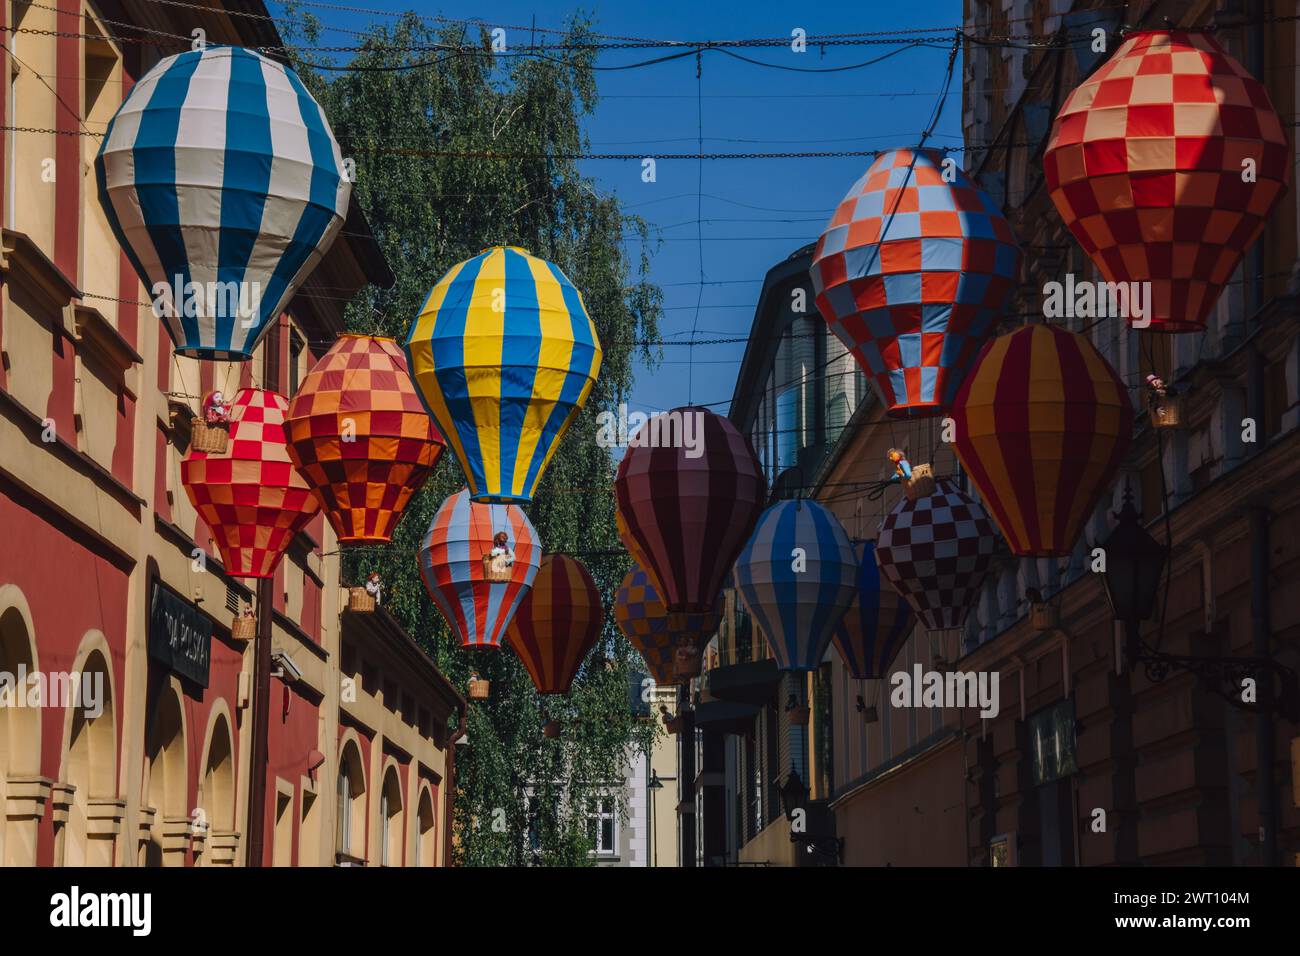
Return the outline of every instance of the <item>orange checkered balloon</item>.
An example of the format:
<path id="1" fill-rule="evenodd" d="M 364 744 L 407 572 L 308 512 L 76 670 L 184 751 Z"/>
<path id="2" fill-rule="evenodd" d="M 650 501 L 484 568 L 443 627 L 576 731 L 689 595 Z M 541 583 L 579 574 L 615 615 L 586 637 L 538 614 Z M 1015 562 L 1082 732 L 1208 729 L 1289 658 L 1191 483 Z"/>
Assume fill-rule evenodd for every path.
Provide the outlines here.
<path id="1" fill-rule="evenodd" d="M 225 454 L 191 451 L 181 463 L 182 482 L 190 501 L 211 530 L 226 571 L 233 577 L 270 578 L 288 546 L 319 509 L 318 502 L 289 459 L 283 425 L 288 405 L 284 397 L 272 391 L 247 387 L 239 391 L 231 406 L 229 443 Z"/>
<path id="2" fill-rule="evenodd" d="M 1208 34 L 1158 29 L 1129 35 L 1109 61 L 1071 92 L 1056 118 L 1044 157 L 1045 179 L 1052 198 L 1066 224 L 1108 282 L 1151 282 L 1150 330 L 1168 332 L 1200 331 L 1245 250 L 1255 241 L 1290 179 L 1290 147 L 1265 88 Z"/>
<path id="3" fill-rule="evenodd" d="M 584 659 L 599 639 L 604 623 L 604 613 L 598 589 L 590 573 L 581 562 L 567 555 L 557 553 L 544 556 L 531 590 L 524 598 L 507 631 L 507 637 L 530 675 L 539 693 L 550 695 L 567 694 Z"/>
<path id="4" fill-rule="evenodd" d="M 702 649 L 712 638 L 719 626 L 721 598 L 718 602 L 718 609 L 704 613 L 669 612 L 660 596 L 652 575 L 643 565 L 637 563 L 627 572 L 615 596 L 614 615 L 617 625 L 640 655 L 656 683 L 666 685 L 681 684 L 700 674 L 702 667 Z"/>
<path id="5" fill-rule="evenodd" d="M 1109 486 L 1128 447 L 1133 424 L 1132 403 L 1122 381 L 1086 336 L 1046 324 L 1033 324 L 996 339 L 983 351 L 960 391 L 951 412 L 955 427 L 955 451 L 1014 554 L 1026 557 L 1070 554 L 1103 491 Z"/>
<path id="6" fill-rule="evenodd" d="M 443 439 L 426 412 L 409 377 L 404 353 L 391 338 L 345 334 L 316 363 L 291 401 L 286 421 L 291 460 L 311 485 L 341 543 L 389 542 L 405 506 L 431 473 L 444 447 Z"/>

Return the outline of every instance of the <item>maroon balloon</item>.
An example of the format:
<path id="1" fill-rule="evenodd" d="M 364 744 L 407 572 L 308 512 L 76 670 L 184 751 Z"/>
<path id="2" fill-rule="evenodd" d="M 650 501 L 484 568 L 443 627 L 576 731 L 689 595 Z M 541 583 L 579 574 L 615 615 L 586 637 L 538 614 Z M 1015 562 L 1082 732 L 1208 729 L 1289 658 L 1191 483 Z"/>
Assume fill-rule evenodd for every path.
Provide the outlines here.
<path id="1" fill-rule="evenodd" d="M 632 438 L 618 469 L 615 484 L 617 506 L 623 520 L 622 538 L 629 551 L 644 558 L 654 575 L 660 595 L 670 611 L 710 612 L 726 577 L 754 527 L 766 497 L 766 483 L 752 444 L 729 420 L 703 408 L 685 407 L 651 418 Z"/>

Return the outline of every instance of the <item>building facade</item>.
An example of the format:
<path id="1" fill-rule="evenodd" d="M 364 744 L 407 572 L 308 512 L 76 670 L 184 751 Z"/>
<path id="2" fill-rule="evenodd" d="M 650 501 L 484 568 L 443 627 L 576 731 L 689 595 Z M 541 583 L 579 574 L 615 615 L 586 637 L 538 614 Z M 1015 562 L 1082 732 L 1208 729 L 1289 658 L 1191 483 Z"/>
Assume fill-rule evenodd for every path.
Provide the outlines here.
<path id="1" fill-rule="evenodd" d="M 683 766 L 695 779 L 695 860 L 706 863 L 896 865 L 1294 865 L 1300 848 L 1300 732 L 1293 711 L 1262 713 L 1240 703 L 1241 687 L 1179 667 L 1129 666 L 1090 550 L 1107 537 L 1128 487 L 1152 536 L 1172 543 L 1167 594 L 1158 618 L 1141 626 L 1145 645 L 1180 658 L 1262 657 L 1286 671 L 1300 670 L 1300 482 L 1300 347 L 1297 263 L 1300 192 L 1294 185 L 1224 292 L 1204 334 L 1163 335 L 1130 330 L 1123 321 L 1058 320 L 1089 336 L 1129 387 L 1136 419 L 1131 449 L 1072 554 L 1064 559 L 1015 558 L 1002 549 L 962 630 L 912 633 L 888 670 L 963 671 L 997 677 L 999 713 L 985 720 L 974 709 L 893 706 L 888 680 L 853 681 L 832 647 L 807 688 L 812 706 L 808 726 L 791 726 L 780 702 L 786 698 L 762 640 L 733 601 L 713 648 L 719 663 L 701 678 L 686 714 L 699 745 Z M 1062 222 L 1043 186 L 1042 157 L 1051 123 L 1065 96 L 1107 56 L 1077 41 L 1064 46 L 968 43 L 964 52 L 963 119 L 966 170 L 1003 206 L 1025 253 L 1020 290 L 1002 332 L 1040 314 L 1046 282 L 1100 278 Z M 890 473 L 886 450 L 897 446 L 975 493 L 942 435 L 942 420 L 891 422 L 873 395 L 854 391 L 851 416 L 838 434 L 817 432 L 817 413 L 832 421 L 830 402 L 811 402 L 811 425 L 775 399 L 792 380 L 773 340 L 784 337 L 780 303 L 805 277 L 796 256 L 768 274 L 730 414 L 753 438 L 780 495 L 807 484 L 856 539 L 872 539 L 901 492 L 873 487 Z M 1113 4 L 966 0 L 964 21 L 971 35 L 1088 36 L 1099 28 L 1113 50 L 1122 12 L 1127 29 L 1216 26 L 1219 41 L 1266 85 L 1287 130 L 1297 111 L 1297 5 L 1222 2 Z M 1145 382 L 1154 372 L 1184 397 L 1179 427 L 1153 427 Z M 795 834 L 786 808 L 807 809 L 807 834 Z"/>
<path id="2" fill-rule="evenodd" d="M 253 644 L 232 636 L 232 623 L 254 599 L 246 583 L 228 576 L 179 479 L 194 409 L 208 391 L 258 385 L 290 394 L 342 329 L 343 306 L 360 287 L 393 279 L 355 202 L 340 237 L 247 363 L 199 362 L 177 356 L 97 202 L 93 162 L 100 136 L 134 80 L 201 28 L 209 41 L 275 48 L 282 43 L 261 4 L 205 10 L 140 2 L 97 4 L 64 1 L 57 6 L 13 1 L 0 7 L 9 44 L 2 55 L 4 192 L 0 195 L 0 530 L 0 696 L 7 676 L 28 695 L 9 695 L 0 710 L 0 859 L 6 865 L 237 865 L 245 862 L 251 749 Z M 447 824 L 454 765 L 451 751 L 463 700 L 389 615 L 345 612 L 337 539 L 320 514 L 293 543 L 275 575 L 272 644 L 279 666 L 272 688 L 264 821 L 263 865 L 434 864 L 450 859 Z"/>

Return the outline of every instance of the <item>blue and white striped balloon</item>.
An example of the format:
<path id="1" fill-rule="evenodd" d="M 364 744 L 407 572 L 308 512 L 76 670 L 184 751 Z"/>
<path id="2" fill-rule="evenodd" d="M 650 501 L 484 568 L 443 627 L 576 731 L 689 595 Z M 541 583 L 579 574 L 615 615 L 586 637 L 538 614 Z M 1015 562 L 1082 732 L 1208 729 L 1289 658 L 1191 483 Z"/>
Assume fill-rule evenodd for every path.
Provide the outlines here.
<path id="1" fill-rule="evenodd" d="M 245 48 L 213 46 L 164 58 L 133 87 L 108 126 L 95 163 L 100 202 L 118 241 L 147 287 L 180 355 L 218 360 L 249 359 L 260 336 L 327 251 L 345 219 L 351 188 L 337 143 L 322 111 L 293 69 Z"/>
<path id="2" fill-rule="evenodd" d="M 813 501 L 779 501 L 761 514 L 754 532 L 734 565 L 734 581 L 745 605 L 766 638 L 781 671 L 806 671 L 818 668 L 834 632 L 853 600 L 859 563 L 845 529 L 831 512 Z"/>

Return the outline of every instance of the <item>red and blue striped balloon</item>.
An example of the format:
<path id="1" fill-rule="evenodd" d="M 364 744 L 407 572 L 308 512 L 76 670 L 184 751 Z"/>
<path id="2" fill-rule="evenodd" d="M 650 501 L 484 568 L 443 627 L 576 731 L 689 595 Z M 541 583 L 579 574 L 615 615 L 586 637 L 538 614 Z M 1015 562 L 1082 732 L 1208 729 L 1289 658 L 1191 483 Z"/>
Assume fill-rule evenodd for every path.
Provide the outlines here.
<path id="1" fill-rule="evenodd" d="M 913 629 L 916 622 L 914 615 L 895 590 L 882 579 L 875 555 L 875 542 L 869 541 L 855 546 L 859 562 L 856 593 L 848 611 L 833 634 L 833 641 L 848 672 L 855 679 L 881 678 Z"/>
<path id="2" fill-rule="evenodd" d="M 420 549 L 420 572 L 426 588 L 464 647 L 499 648 L 506 629 L 536 576 L 542 559 L 542 546 L 537 534 L 524 512 L 514 505 L 489 505 L 472 501 L 467 489 L 449 497 L 435 515 Z M 509 547 L 515 555 L 508 581 L 488 581 L 483 564 L 483 556 L 490 553 L 495 535 L 505 531 Z"/>
<path id="3" fill-rule="evenodd" d="M 830 511 L 813 501 L 779 501 L 764 511 L 734 567 L 734 581 L 745 605 L 765 637 L 781 671 L 806 671 L 818 668 L 833 634 L 855 596 L 859 563 L 845 529 Z"/>

